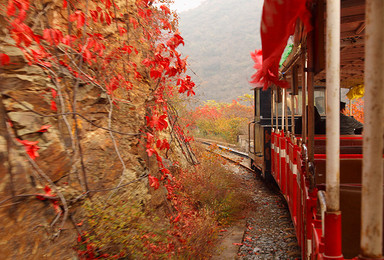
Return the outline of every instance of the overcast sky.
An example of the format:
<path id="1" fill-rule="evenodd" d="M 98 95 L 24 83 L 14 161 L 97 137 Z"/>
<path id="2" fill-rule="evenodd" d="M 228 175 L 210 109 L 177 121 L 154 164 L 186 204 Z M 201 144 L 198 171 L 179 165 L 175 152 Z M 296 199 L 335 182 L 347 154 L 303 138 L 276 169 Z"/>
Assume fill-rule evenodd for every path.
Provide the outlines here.
<path id="1" fill-rule="evenodd" d="M 180 12 L 195 8 L 201 4 L 203 2 L 207 0 L 174 0 L 174 5 L 173 3 L 172 9 L 176 9 L 179 13 Z"/>

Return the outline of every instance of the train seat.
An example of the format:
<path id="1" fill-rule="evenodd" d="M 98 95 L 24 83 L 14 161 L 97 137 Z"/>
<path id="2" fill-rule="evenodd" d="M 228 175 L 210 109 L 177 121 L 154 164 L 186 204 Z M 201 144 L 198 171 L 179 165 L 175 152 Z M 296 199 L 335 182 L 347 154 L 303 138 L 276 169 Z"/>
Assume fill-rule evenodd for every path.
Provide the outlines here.
<path id="1" fill-rule="evenodd" d="M 361 203 L 361 194 L 362 156 L 362 140 L 361 136 L 341 136 L 340 141 L 340 209 L 342 212 L 342 242 L 343 254 L 345 258 L 352 258 L 359 254 L 360 242 Z M 316 185 L 321 190 L 325 190 L 326 176 L 326 164 L 325 137 L 318 137 L 315 141 L 315 157 Z"/>
<path id="2" fill-rule="evenodd" d="M 360 185 L 340 185 L 340 208 L 342 212 L 342 233 L 343 231 L 342 242 L 343 254 L 345 258 L 352 258 L 359 254 L 360 242 L 360 235 L 361 213 L 361 189 L 362 189 Z"/>
<path id="3" fill-rule="evenodd" d="M 340 183 L 361 183 L 362 155 L 362 135 L 358 136 L 340 136 Z M 315 142 L 314 155 L 316 171 L 316 184 L 321 188 L 325 185 L 326 169 L 326 140 L 325 136 L 315 136 Z"/>

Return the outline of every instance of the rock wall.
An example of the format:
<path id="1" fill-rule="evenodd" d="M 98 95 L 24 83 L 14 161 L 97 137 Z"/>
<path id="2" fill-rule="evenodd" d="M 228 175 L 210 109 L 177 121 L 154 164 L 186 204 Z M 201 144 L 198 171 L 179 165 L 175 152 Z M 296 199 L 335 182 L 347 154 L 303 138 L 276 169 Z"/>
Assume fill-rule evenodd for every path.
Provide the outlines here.
<path id="1" fill-rule="evenodd" d="M 58 90 L 45 70 L 35 65 L 29 65 L 23 53 L 9 36 L 6 19 L 3 14 L 0 18 L 0 52 L 9 55 L 12 64 L 0 67 L 0 91 L 2 96 L 0 106 L 4 110 L 1 115 L 0 131 L 0 254 L 2 259 L 72 259 L 77 256 L 73 248 L 81 228 L 76 224 L 82 220 L 80 204 L 85 197 L 102 197 L 106 200 L 111 193 L 109 188 L 138 179 L 149 171 L 146 155 L 140 135 L 145 123 L 146 108 L 152 93 L 150 79 L 136 82 L 131 90 L 119 90 L 114 93 L 116 97 L 126 101 L 111 106 L 105 93 L 96 86 L 80 82 L 75 101 L 73 101 L 73 81 L 63 78 L 62 87 L 56 101 L 59 111 L 52 110 L 52 89 Z M 61 7 L 64 1 L 50 0 L 32 1 L 30 17 L 39 18 L 42 24 L 36 23 L 36 31 L 48 24 L 66 24 Z M 124 190 L 125 195 L 144 202 L 149 199 L 147 177 L 126 186 Z M 63 224 L 63 214 L 58 214 L 51 200 L 40 200 L 34 195 L 44 193 L 45 185 L 49 186 L 54 194 L 60 194 L 64 197 L 57 200 L 62 211 L 68 206 L 68 216 Z M 25 147 L 15 139 L 34 141 L 40 148 L 34 162 L 26 156 Z M 71 136 L 76 136 L 75 122 L 72 114 L 61 116 L 53 116 L 57 113 L 71 113 L 75 102 L 77 111 L 83 117 L 77 116 L 78 128 L 78 137 L 82 151 L 78 149 Z M 148 52 L 149 45 L 138 41 L 140 37 L 132 30 L 131 35 L 139 52 L 137 59 Z M 135 9 L 133 0 L 129 0 L 125 10 Z M 87 179 L 89 193 L 85 193 L 84 171 Z M 125 1 L 114 1 L 119 5 L 125 5 Z M 51 126 L 46 130 L 40 131 L 42 126 Z M 6 0 L 1 0 L 0 4 L 6 7 Z M 137 134 L 139 135 L 124 135 L 116 132 Z M 107 128 L 113 128 L 113 138 Z M 29 25 L 37 21 L 29 20 Z M 107 27 L 102 30 L 113 30 Z"/>

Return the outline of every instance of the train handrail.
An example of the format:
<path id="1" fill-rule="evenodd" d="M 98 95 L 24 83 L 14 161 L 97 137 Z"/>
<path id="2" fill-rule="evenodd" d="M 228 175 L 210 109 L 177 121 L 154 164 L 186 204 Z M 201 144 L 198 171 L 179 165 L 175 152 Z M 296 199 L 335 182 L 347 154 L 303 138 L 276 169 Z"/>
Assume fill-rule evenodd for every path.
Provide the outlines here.
<path id="1" fill-rule="evenodd" d="M 326 233 L 325 232 L 325 213 L 327 208 L 326 199 L 326 192 L 321 190 L 317 193 L 318 198 L 318 202 L 320 207 L 321 220 L 322 234 Z"/>
<path id="2" fill-rule="evenodd" d="M 363 139 L 362 135 L 340 135 L 340 140 L 363 140 Z M 315 135 L 314 138 L 316 140 L 326 140 L 326 135 Z M 300 137 L 301 139 L 301 134 L 295 134 L 296 137 Z"/>
<path id="3" fill-rule="evenodd" d="M 363 158 L 363 154 L 340 154 L 340 159 L 361 159 Z M 326 158 L 326 154 L 314 154 L 314 158 L 318 160 L 325 160 Z"/>
<path id="4" fill-rule="evenodd" d="M 248 147 L 249 153 L 253 154 L 257 154 L 255 152 L 255 145 L 254 143 L 253 152 L 251 149 L 251 124 L 256 124 L 256 121 L 255 120 L 248 123 Z"/>

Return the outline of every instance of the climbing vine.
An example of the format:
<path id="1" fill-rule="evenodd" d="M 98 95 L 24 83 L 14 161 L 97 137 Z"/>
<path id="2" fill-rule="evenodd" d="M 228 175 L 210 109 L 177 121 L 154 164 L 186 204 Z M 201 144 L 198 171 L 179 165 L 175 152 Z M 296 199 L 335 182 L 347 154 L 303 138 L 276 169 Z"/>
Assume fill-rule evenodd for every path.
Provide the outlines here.
<path id="1" fill-rule="evenodd" d="M 31 107 L 9 93 L 2 93 L 1 98 L 13 100 L 25 109 L 39 116 L 57 118 L 63 122 L 70 140 L 70 151 L 73 163 L 71 172 L 81 172 L 77 179 L 83 191 L 73 202 L 97 192 L 115 190 L 135 182 L 120 183 L 114 188 L 98 190 L 90 186 L 84 158 L 82 138 L 80 133 L 84 122 L 109 133 L 114 145 L 115 151 L 124 169 L 127 169 L 121 157 L 116 137 L 142 139 L 148 157 L 155 157 L 160 175 L 143 174 L 137 181 L 147 178 L 150 186 L 157 190 L 163 182 L 168 192 L 168 197 L 176 211 L 170 218 L 171 223 L 177 223 L 183 213 L 177 206 L 181 203 L 174 191 L 179 186 L 163 162 L 173 141 L 191 164 L 198 164 L 189 143 L 193 139 L 185 135 L 183 127 L 179 124 L 177 112 L 172 105 L 172 97 L 176 95 L 193 96 L 195 84 L 186 73 L 187 62 L 176 49 L 185 43 L 177 30 L 178 16 L 168 8 L 171 0 L 150 1 L 146 0 L 125 1 L 107 0 L 88 0 L 82 1 L 62 0 L 57 7 L 57 1 L 45 3 L 40 1 L 18 0 L 7 0 L 1 11 L 6 21 L 8 34 L 13 40 L 15 45 L 22 53 L 28 65 L 40 67 L 52 83 L 44 90 L 44 98 L 49 100 L 50 110 Z M 4 117 L 8 134 L 13 143 L 10 147 L 24 147 L 25 156 L 36 171 L 45 193 L 29 194 L 24 196 L 34 196 L 38 199 L 50 201 L 56 212 L 57 216 L 64 223 L 69 215 L 67 201 L 60 190 L 47 174 L 43 172 L 36 161 L 39 156 L 39 142 L 18 136 L 9 118 Z M 122 105 L 135 103 L 131 92 L 132 88 L 149 87 L 151 93 L 147 98 L 146 116 L 143 120 L 143 127 L 140 132 L 126 132 L 113 127 L 113 111 L 118 110 Z M 100 96 L 106 100 L 108 126 L 99 125 L 81 113 L 78 97 L 85 86 L 91 86 L 97 89 Z M 19 62 L 0 49 L 0 66 L 5 68 Z M 40 129 L 35 129 L 36 133 L 44 134 L 52 129 L 53 125 L 42 125 Z M 162 133 L 170 132 L 173 139 L 167 140 Z M 63 223 L 54 235 L 58 236 L 62 229 Z M 12 198 L 23 195 L 16 195 L 13 189 Z"/>

